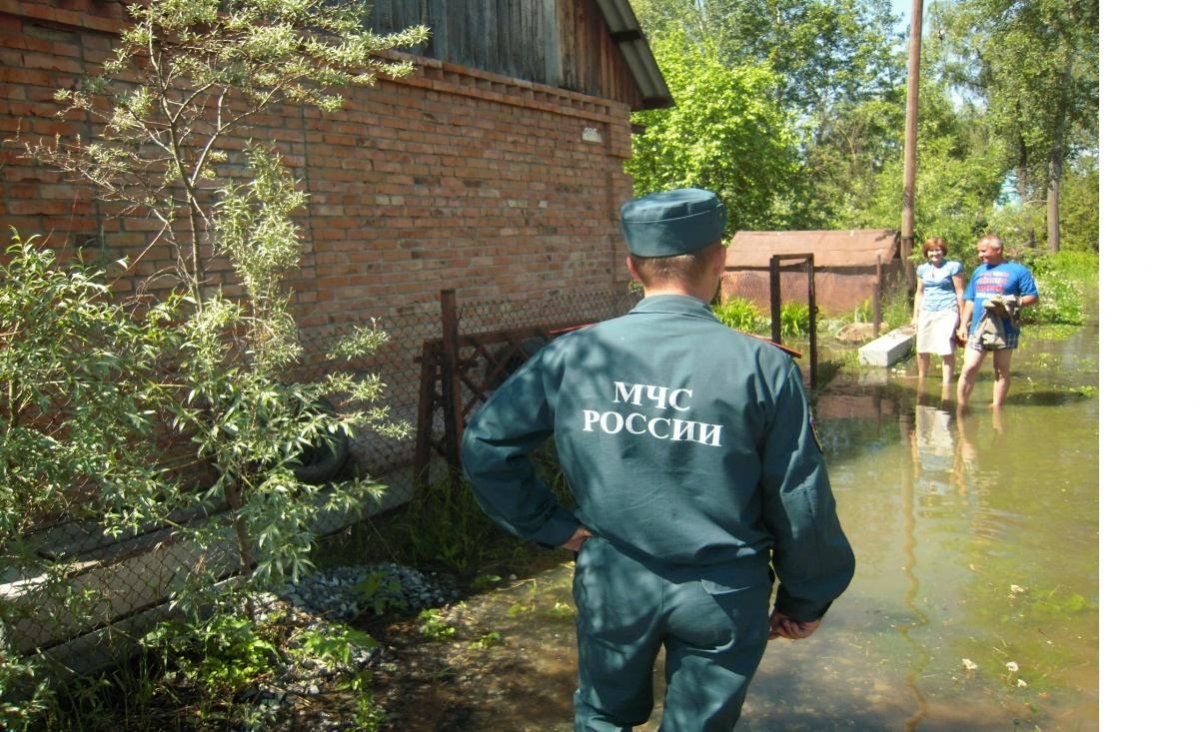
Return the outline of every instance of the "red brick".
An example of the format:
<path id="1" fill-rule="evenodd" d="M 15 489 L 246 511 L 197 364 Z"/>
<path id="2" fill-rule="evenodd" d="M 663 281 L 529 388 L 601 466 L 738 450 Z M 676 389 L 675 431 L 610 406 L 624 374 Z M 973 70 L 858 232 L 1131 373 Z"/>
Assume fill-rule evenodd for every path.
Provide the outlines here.
<path id="1" fill-rule="evenodd" d="M 349 90 L 344 112 L 332 116 L 280 106 L 251 126 L 256 140 L 276 140 L 310 196 L 310 208 L 298 217 L 305 229 L 305 267 L 292 278 L 298 301 L 310 306 L 319 300 L 335 319 L 356 315 L 368 308 L 393 313 L 407 301 L 435 302 L 438 288 L 463 286 L 462 297 L 539 293 L 554 287 L 597 287 L 611 284 L 619 241 L 613 201 L 629 196 L 628 179 L 621 170 L 622 154 L 629 139 L 623 114 L 605 101 L 541 91 L 539 104 L 528 103 L 536 88 L 489 74 L 480 85 L 466 69 L 454 71 L 469 89 L 440 80 L 437 90 L 410 81 L 382 83 L 376 90 Z M 0 105 L 0 124 L 12 124 L 18 105 L 48 126 L 55 107 L 44 104 L 62 74 L 22 80 L 42 86 L 6 88 L 7 106 Z M 79 59 L 78 49 L 53 34 L 19 44 L 9 30 L 9 49 L 55 54 L 37 62 L 45 71 L 75 69 L 62 61 Z M 150 221 L 122 220 L 122 231 L 106 236 L 107 247 L 137 252 L 158 227 Z M 34 193 L 46 202 L 72 203 L 68 185 L 55 178 L 31 177 L 22 186 L 51 186 Z M 80 31 L 78 45 L 89 63 L 105 59 L 112 38 Z M 584 123 L 603 126 L 608 145 L 583 145 L 577 137 Z M 72 225 L 96 227 L 94 215 L 33 216 L 39 224 L 71 219 Z M 170 264 L 170 252 L 161 247 L 145 256 L 155 269 Z M 219 262 L 211 270 L 230 278 L 228 263 Z"/>
<path id="2" fill-rule="evenodd" d="M 81 13 L 49 6 L 45 6 L 33 3 L 21 3 L 20 13 L 26 17 L 50 21 L 54 23 L 71 26 L 79 26 L 82 22 Z"/>

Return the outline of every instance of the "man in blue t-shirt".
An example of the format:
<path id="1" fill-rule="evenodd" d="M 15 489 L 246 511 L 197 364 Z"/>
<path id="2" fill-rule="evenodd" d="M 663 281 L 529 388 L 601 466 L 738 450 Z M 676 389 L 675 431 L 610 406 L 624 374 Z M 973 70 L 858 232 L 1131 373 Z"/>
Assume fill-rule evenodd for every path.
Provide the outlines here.
<path id="1" fill-rule="evenodd" d="M 958 383 L 957 394 L 959 407 L 965 406 L 973 390 L 976 377 L 987 352 L 992 351 L 995 376 L 992 405 L 997 408 L 1003 405 L 1010 386 L 1011 355 L 1019 343 L 1019 309 L 1035 304 L 1039 298 L 1032 273 L 1022 264 L 1005 260 L 1002 241 L 993 233 L 979 239 L 976 250 L 982 263 L 973 273 L 964 295 L 958 335 L 966 344 L 963 368 Z"/>

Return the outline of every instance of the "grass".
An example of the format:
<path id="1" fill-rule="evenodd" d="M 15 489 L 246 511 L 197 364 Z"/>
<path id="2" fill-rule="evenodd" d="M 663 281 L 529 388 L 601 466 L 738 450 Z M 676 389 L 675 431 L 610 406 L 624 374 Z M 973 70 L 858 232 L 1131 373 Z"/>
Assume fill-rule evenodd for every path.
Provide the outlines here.
<path id="1" fill-rule="evenodd" d="M 746 299 L 734 297 L 722 304 L 713 307 L 713 312 L 722 323 L 731 328 L 748 333 L 763 333 L 770 330 L 770 320 L 759 309 L 754 303 Z"/>

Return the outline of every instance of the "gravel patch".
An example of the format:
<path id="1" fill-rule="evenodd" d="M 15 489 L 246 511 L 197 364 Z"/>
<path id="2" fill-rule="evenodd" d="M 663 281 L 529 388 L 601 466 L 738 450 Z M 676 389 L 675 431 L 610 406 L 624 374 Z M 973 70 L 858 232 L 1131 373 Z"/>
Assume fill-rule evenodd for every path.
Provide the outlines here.
<path id="1" fill-rule="evenodd" d="M 415 613 L 427 608 L 440 607 L 456 601 L 461 597 L 451 582 L 433 573 L 424 573 L 412 568 L 391 563 L 332 568 L 313 573 L 297 584 L 287 584 L 279 596 L 297 608 L 333 620 L 349 620 L 367 612 L 404 612 Z"/>
<path id="2" fill-rule="evenodd" d="M 424 609 L 448 606 L 461 598 L 450 579 L 401 565 L 387 563 L 326 569 L 311 574 L 298 583 L 285 585 L 279 595 L 263 594 L 257 598 L 257 620 L 265 622 L 271 617 L 286 616 L 290 624 L 301 632 L 314 630 L 326 634 L 333 634 L 331 623 L 346 622 L 367 614 L 397 613 L 412 616 Z M 315 704 L 318 699 L 344 697 L 344 693 L 337 692 L 338 680 L 344 680 L 373 667 L 390 665 L 396 662 L 392 648 L 377 645 L 372 647 L 355 647 L 346 662 L 330 664 L 319 658 L 310 657 L 280 665 L 274 678 L 252 685 L 238 699 L 246 706 L 248 728 L 259 727 L 271 729 L 289 719 L 307 729 L 331 730 L 358 729 L 357 721 L 338 710 L 338 705 Z"/>

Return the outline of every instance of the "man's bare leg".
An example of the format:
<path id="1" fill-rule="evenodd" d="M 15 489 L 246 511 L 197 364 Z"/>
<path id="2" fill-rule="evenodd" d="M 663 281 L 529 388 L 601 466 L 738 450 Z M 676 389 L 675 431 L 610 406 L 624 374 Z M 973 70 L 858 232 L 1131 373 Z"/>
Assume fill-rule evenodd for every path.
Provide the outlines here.
<path id="1" fill-rule="evenodd" d="M 965 349 L 963 368 L 958 381 L 957 396 L 960 409 L 965 406 L 973 390 L 976 377 L 987 352 L 969 347 Z"/>
<path id="2" fill-rule="evenodd" d="M 1010 385 L 1011 364 L 1013 348 L 994 351 L 993 364 L 996 378 L 993 389 L 993 397 L 992 406 L 998 408 L 1004 404 Z"/>

